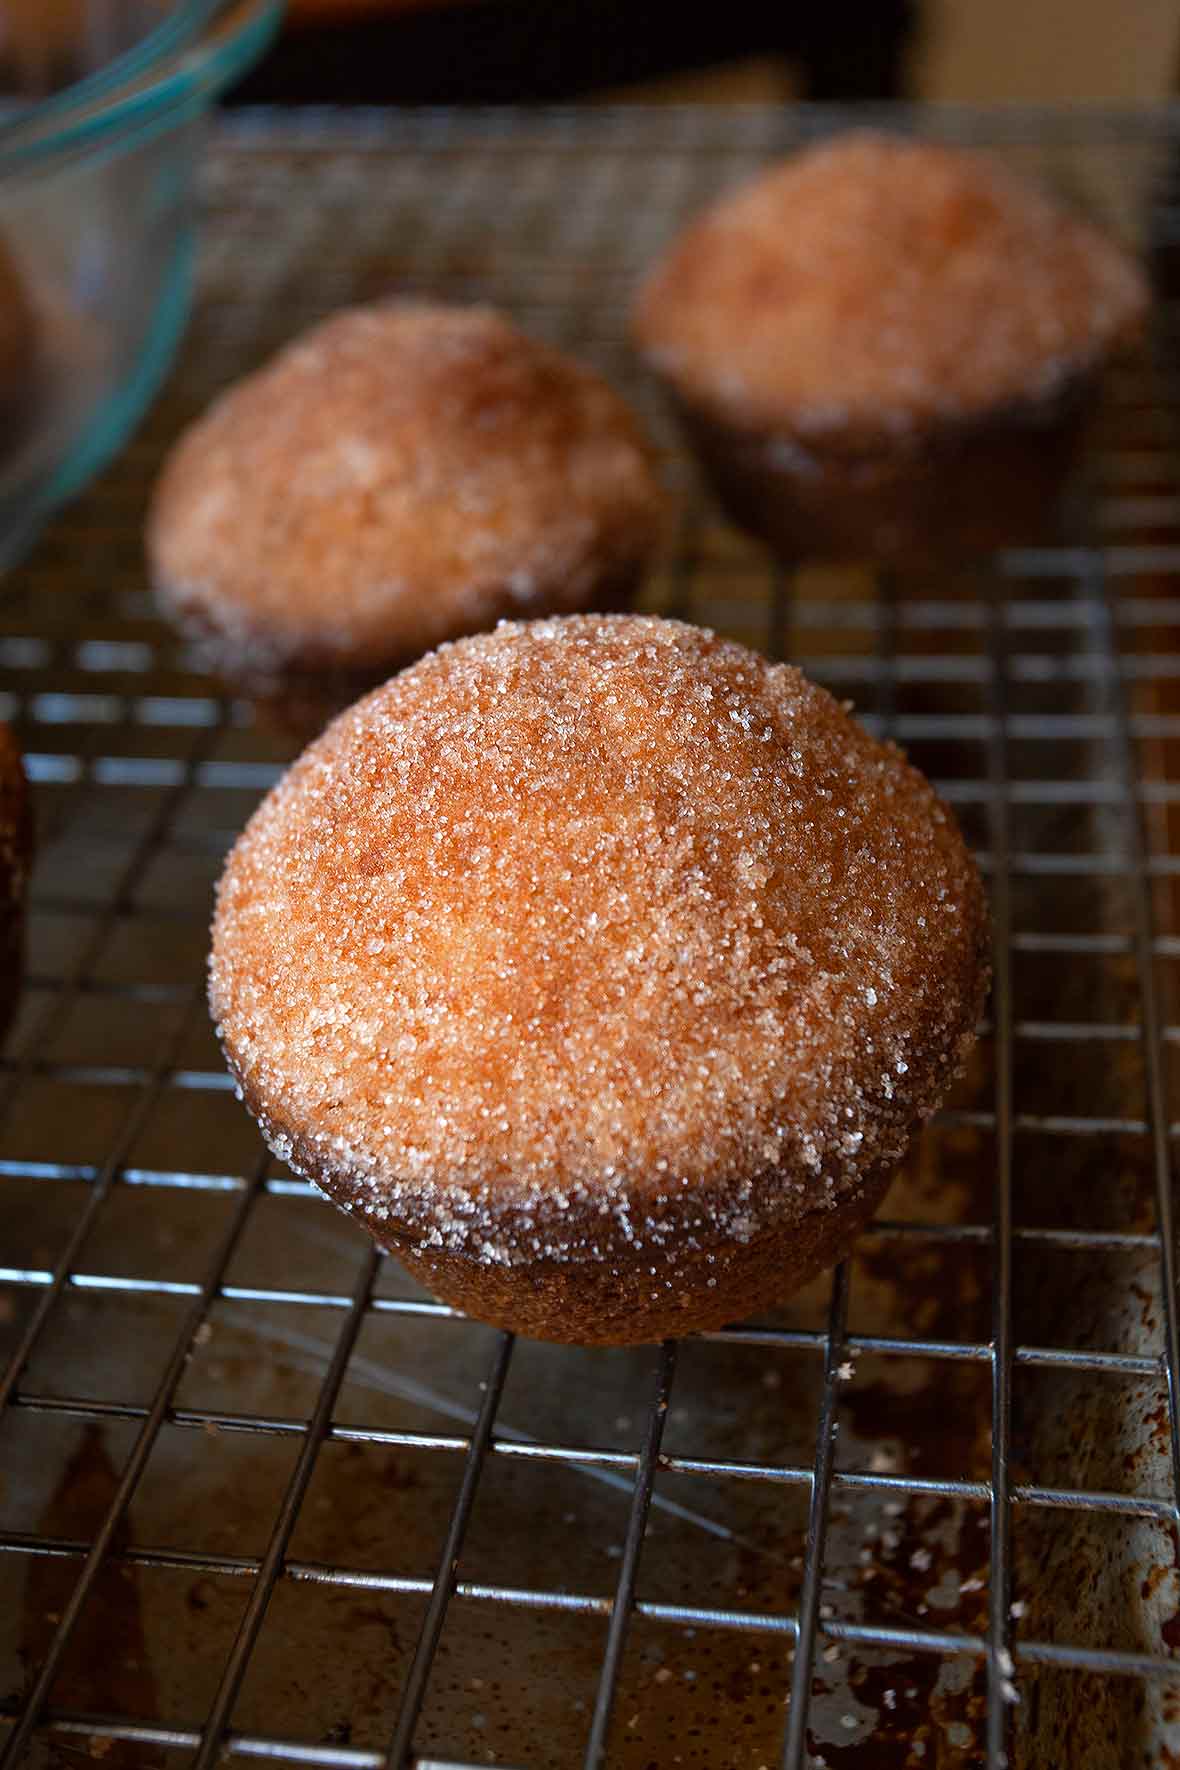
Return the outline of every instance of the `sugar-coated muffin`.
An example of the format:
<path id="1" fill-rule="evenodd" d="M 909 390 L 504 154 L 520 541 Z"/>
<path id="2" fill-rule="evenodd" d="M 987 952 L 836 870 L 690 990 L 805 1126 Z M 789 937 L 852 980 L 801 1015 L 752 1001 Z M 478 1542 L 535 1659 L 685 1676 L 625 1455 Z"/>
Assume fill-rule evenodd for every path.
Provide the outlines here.
<path id="1" fill-rule="evenodd" d="M 664 501 L 648 443 L 627 405 L 594 371 L 523 333 L 490 308 L 452 307 L 406 301 L 344 311 L 322 323 L 226 393 L 181 437 L 164 466 L 148 519 L 148 550 L 155 589 L 164 608 L 204 644 L 208 660 L 232 680 L 263 691 L 366 687 L 445 639 L 493 626 L 503 616 L 625 605 L 649 564 L 663 525 Z"/>
<path id="2" fill-rule="evenodd" d="M 797 670 L 679 622 L 616 614 L 513 624 L 439 649 L 341 715 L 265 799 L 231 853 L 218 891 L 210 970 L 210 1005 L 229 1065 L 272 1150 L 357 1218 L 433 1292 L 477 1317 L 544 1339 L 628 1343 L 714 1327 L 776 1302 L 843 1254 L 879 1203 L 914 1128 L 935 1109 L 972 1040 L 987 981 L 987 916 L 979 878 L 950 811 L 895 748 L 878 742 Z"/>
<path id="3" fill-rule="evenodd" d="M 1051 531 L 1061 490 L 1101 369 L 1142 330 L 1148 302 L 1145 274 L 1120 244 L 977 152 L 857 131 L 799 153 L 718 202 L 676 239 L 639 293 L 633 316 L 635 341 L 671 389 L 695 445 L 730 515 L 788 559 L 837 556 L 923 563 Z"/>
<path id="4" fill-rule="evenodd" d="M 24 896 L 32 848 L 32 813 L 19 748 L 9 727 L 0 723 L 0 1038 L 7 1032 L 19 994 L 22 961 Z"/>

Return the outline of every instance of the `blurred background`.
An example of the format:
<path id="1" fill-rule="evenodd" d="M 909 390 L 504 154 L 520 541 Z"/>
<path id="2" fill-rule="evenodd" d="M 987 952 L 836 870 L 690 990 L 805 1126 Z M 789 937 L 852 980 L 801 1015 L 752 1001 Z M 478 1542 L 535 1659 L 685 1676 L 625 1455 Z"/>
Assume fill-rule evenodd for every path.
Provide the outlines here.
<path id="1" fill-rule="evenodd" d="M 235 95 L 235 102 L 488 103 L 598 99 L 648 102 L 884 98 L 905 97 L 937 101 L 1117 100 L 1158 98 L 1174 90 L 1180 66 L 1180 0 L 959 0 L 845 0 L 774 6 L 751 0 L 689 6 L 670 0 L 388 0 L 290 0 L 288 21 L 276 49 Z"/>

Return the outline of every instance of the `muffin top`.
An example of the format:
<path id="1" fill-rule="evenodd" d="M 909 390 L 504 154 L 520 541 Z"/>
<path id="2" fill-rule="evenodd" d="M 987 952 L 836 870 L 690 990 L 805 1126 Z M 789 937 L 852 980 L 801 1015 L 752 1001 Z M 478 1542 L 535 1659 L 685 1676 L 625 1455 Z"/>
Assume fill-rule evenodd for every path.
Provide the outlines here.
<path id="1" fill-rule="evenodd" d="M 505 613 L 585 607 L 598 592 L 638 573 L 658 539 L 664 507 L 647 442 L 626 405 L 597 374 L 524 334 L 493 310 L 396 302 L 340 312 L 285 349 L 267 366 L 230 389 L 183 435 L 166 463 L 150 513 L 148 541 L 155 584 L 165 605 L 198 631 L 220 637 L 229 662 L 246 669 L 366 665 L 403 661 L 442 639 L 492 624 Z"/>
<path id="2" fill-rule="evenodd" d="M 953 819 L 924 778 L 800 673 L 694 627 L 654 618 L 580 616 L 514 625 L 442 648 L 344 713 L 302 756 L 259 808 L 230 856 L 219 890 L 211 956 L 210 1003 L 230 1065 L 277 1153 L 376 1226 L 493 1261 L 581 1257 L 620 1224 L 628 1239 L 750 1232 L 856 1196 L 865 1173 L 898 1156 L 915 1121 L 933 1109 L 973 1033 L 986 976 L 985 910 L 979 879 Z"/>
<path id="3" fill-rule="evenodd" d="M 903 431 L 931 420 L 963 418 L 1050 395 L 1134 335 L 1145 317 L 1148 289 L 1141 269 L 1115 241 L 977 153 L 858 131 L 799 153 L 718 202 L 679 236 L 640 292 L 634 315 L 634 335 L 652 362 L 688 400 L 736 425 L 791 428 L 810 435 Z"/>

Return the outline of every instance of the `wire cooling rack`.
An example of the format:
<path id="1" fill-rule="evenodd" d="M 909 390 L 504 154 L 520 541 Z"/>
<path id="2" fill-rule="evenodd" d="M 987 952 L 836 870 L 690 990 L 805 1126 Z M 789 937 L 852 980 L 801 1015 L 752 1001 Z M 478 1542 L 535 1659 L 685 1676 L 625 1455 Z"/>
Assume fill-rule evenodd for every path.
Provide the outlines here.
<path id="1" fill-rule="evenodd" d="M 225 1755 L 361 1770 L 389 1766 L 945 1766 L 1167 1763 L 1180 1748 L 1180 1519 L 1172 1120 L 1179 1040 L 1180 426 L 1173 307 L 1161 298 L 1155 351 L 1113 378 L 1062 547 L 1016 549 L 957 576 L 887 582 L 857 571 L 778 573 L 716 517 L 624 343 L 624 304 L 641 270 L 685 213 L 826 117 L 803 112 L 613 112 L 243 120 L 215 136 L 208 156 L 198 310 L 178 372 L 145 428 L 0 591 L 0 667 L 39 805 L 25 994 L 0 1078 L 0 1733 L 5 1762 L 213 1763 Z M 646 602 L 797 659 L 908 748 L 957 808 L 989 879 L 996 929 L 995 990 L 974 1071 L 923 1140 L 854 1260 L 774 1316 L 676 1347 L 607 1352 L 516 1343 L 435 1303 L 263 1150 L 231 1092 L 204 1019 L 203 970 L 210 888 L 227 844 L 290 755 L 284 739 L 207 677 L 155 617 L 140 562 L 143 503 L 163 447 L 217 389 L 330 308 L 396 290 L 492 300 L 629 387 L 663 441 L 683 505 L 676 543 Z M 1167 228 L 1173 116 L 1011 114 L 924 119 L 1048 171 L 1125 228 Z"/>

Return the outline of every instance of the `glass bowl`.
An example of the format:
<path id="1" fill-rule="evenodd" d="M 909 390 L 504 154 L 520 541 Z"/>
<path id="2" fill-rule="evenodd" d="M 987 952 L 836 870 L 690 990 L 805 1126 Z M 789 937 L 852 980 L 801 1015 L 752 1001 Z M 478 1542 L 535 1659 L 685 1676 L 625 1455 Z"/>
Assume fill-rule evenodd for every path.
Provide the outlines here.
<path id="1" fill-rule="evenodd" d="M 48 514 L 116 451 L 147 406 L 169 365 L 188 313 L 194 245 L 195 177 L 205 118 L 215 98 L 261 55 L 277 27 L 283 0 L 23 0 L 0 0 L 0 568 L 19 558 Z"/>

